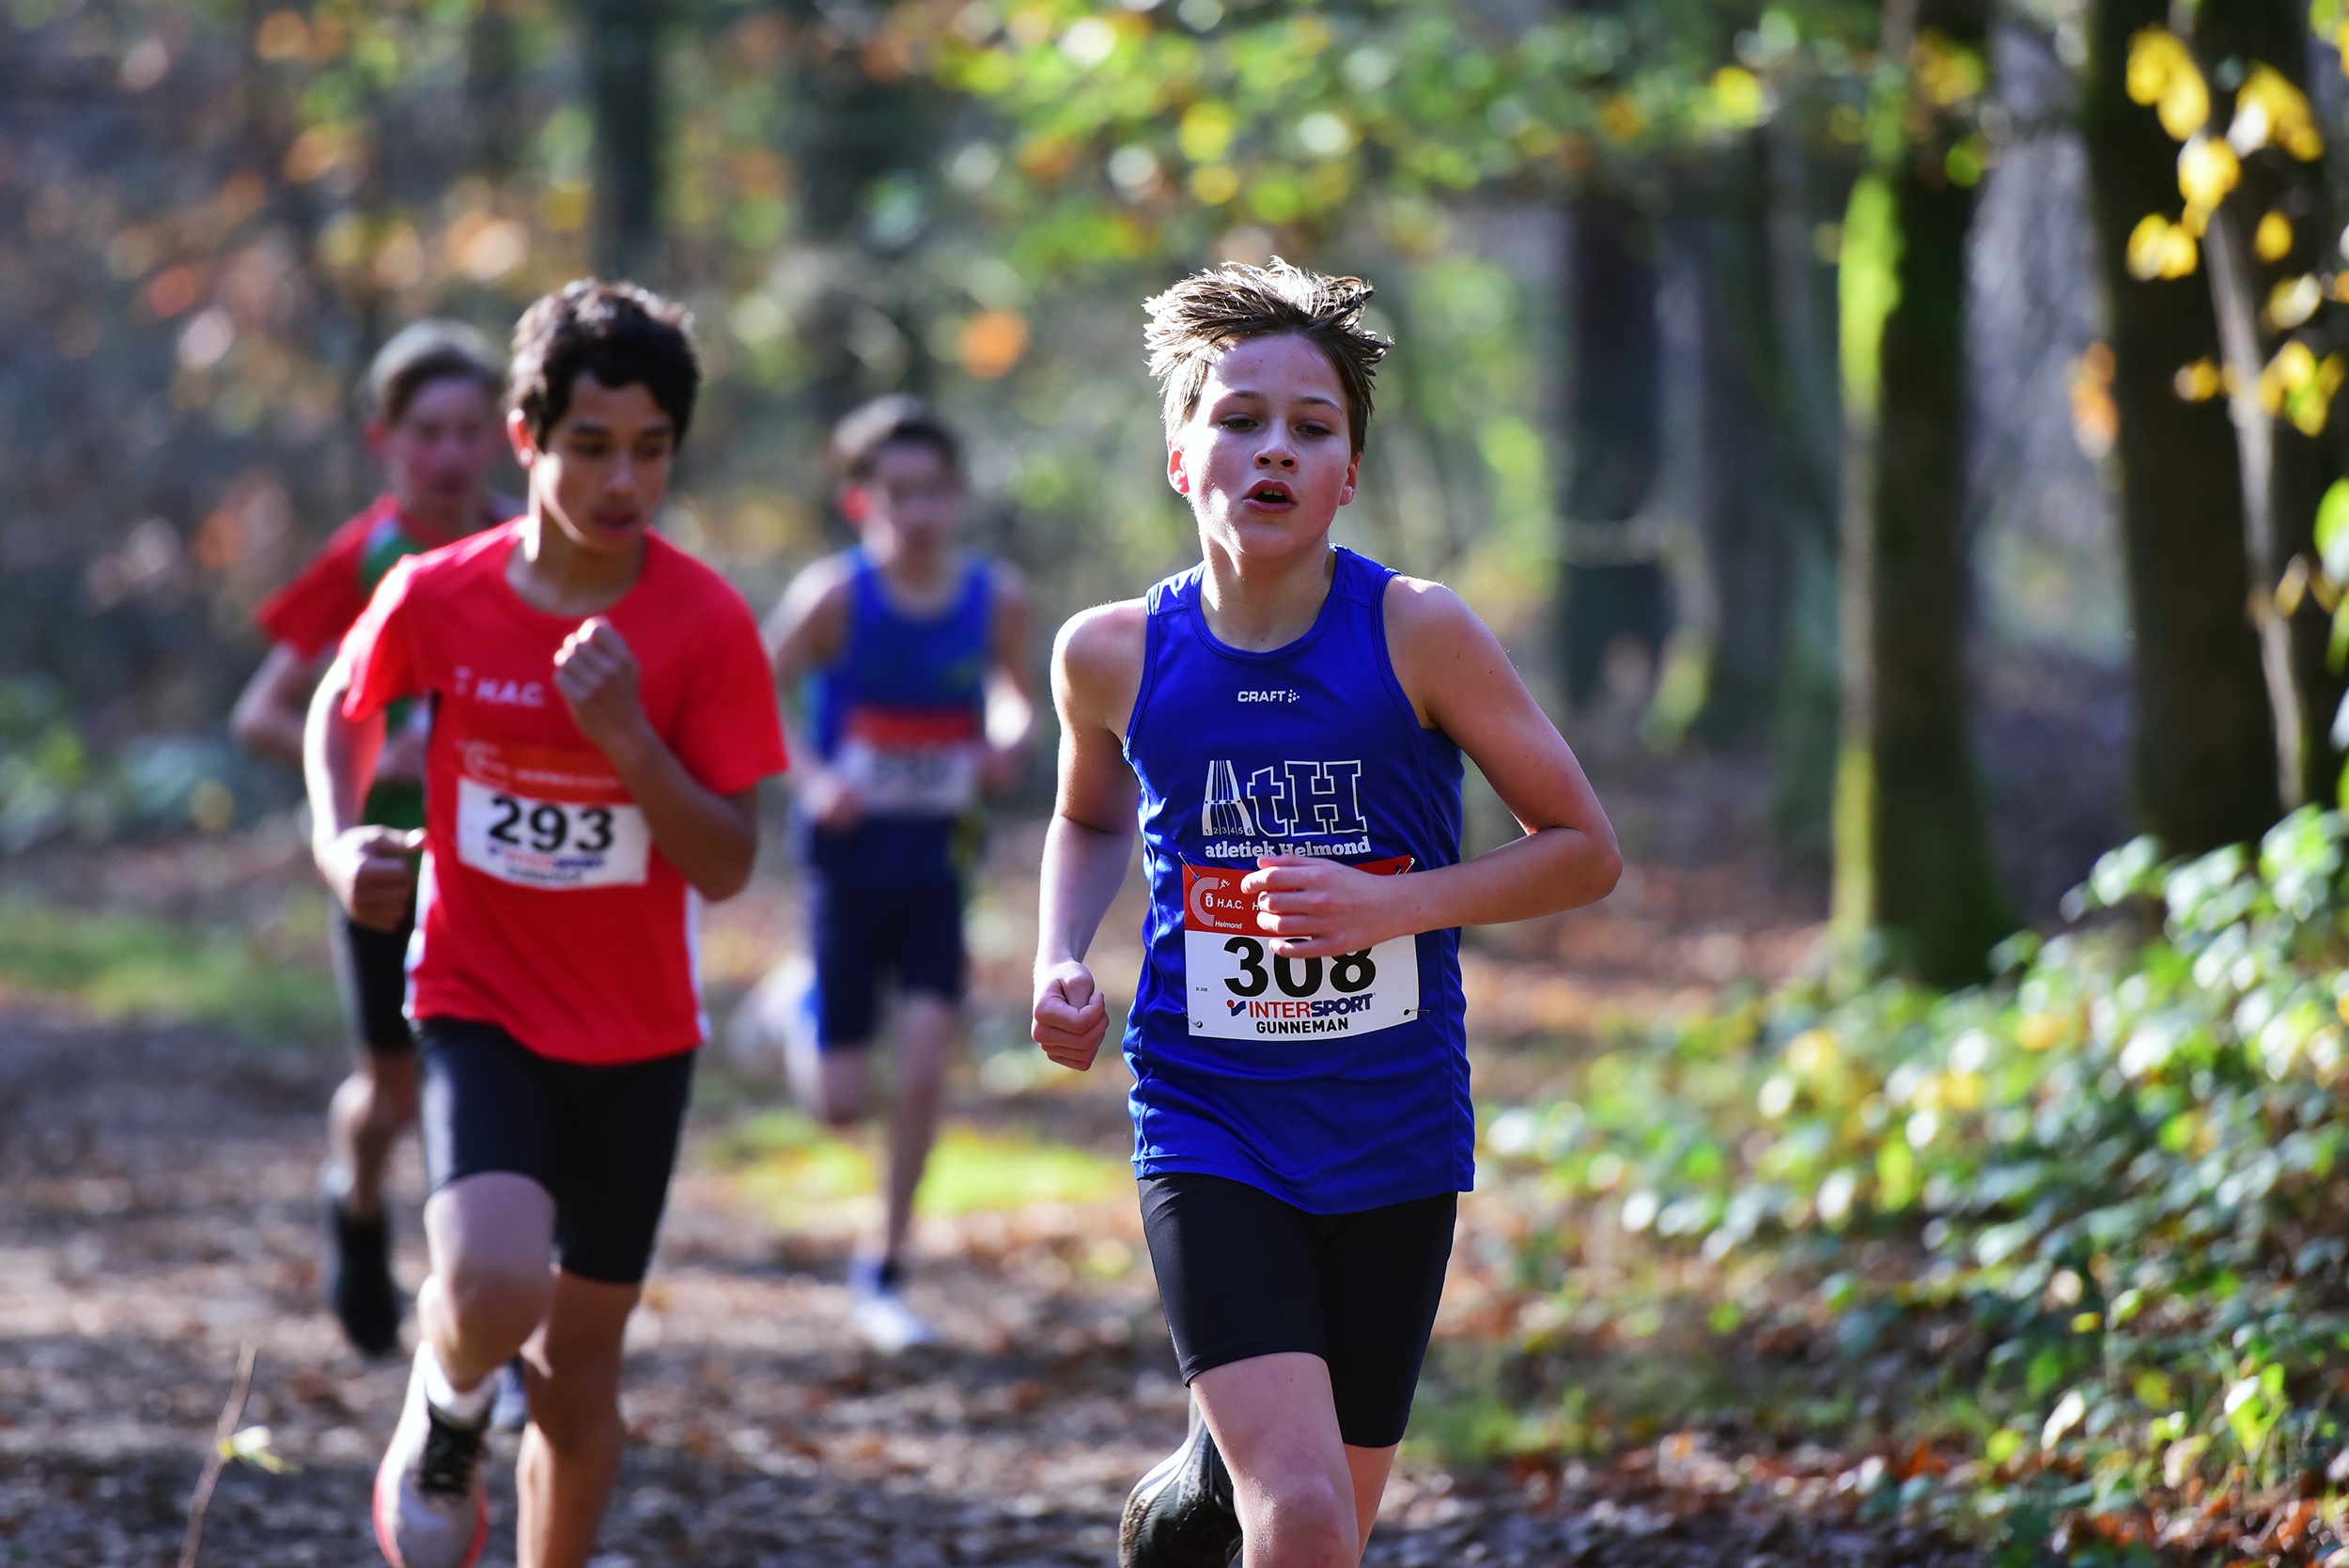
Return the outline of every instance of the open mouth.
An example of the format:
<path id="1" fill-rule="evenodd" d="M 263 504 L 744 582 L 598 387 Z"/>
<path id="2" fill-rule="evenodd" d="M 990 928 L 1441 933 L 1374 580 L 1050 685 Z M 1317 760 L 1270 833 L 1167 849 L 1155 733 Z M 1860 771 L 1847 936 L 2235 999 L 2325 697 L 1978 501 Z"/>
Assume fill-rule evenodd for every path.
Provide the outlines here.
<path id="1" fill-rule="evenodd" d="M 1264 506 L 1286 506 L 1295 505 L 1295 495 L 1283 482 L 1267 480 L 1254 485 L 1243 497 L 1245 501 Z"/>

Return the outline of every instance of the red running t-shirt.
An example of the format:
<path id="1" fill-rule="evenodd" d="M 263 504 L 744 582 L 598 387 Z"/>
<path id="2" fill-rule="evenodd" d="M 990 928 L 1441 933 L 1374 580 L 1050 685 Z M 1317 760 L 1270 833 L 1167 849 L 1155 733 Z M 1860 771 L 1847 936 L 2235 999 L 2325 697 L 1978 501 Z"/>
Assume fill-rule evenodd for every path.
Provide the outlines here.
<path id="1" fill-rule="evenodd" d="M 583 618 L 543 613 L 521 601 L 504 575 L 521 526 L 511 523 L 396 566 L 342 646 L 350 673 L 345 715 L 361 720 L 405 697 L 430 694 L 436 708 L 427 764 L 427 835 L 410 998 L 411 1016 L 494 1022 L 533 1051 L 562 1061 L 612 1064 L 675 1054 L 706 1039 L 697 979 L 698 897 L 662 854 L 607 758 L 577 727 L 552 680 L 552 657 Z M 749 606 L 723 579 L 658 536 L 648 536 L 639 581 L 605 614 L 639 663 L 639 698 L 652 726 L 695 780 L 717 794 L 733 795 L 786 767 L 771 675 Z"/>
<path id="2" fill-rule="evenodd" d="M 307 660 L 334 648 L 365 610 L 373 592 L 398 559 L 428 551 L 448 541 L 432 538 L 407 520 L 393 496 L 385 493 L 334 532 L 309 565 L 294 579 L 266 599 L 255 611 L 255 619 L 274 643 L 286 644 Z"/>

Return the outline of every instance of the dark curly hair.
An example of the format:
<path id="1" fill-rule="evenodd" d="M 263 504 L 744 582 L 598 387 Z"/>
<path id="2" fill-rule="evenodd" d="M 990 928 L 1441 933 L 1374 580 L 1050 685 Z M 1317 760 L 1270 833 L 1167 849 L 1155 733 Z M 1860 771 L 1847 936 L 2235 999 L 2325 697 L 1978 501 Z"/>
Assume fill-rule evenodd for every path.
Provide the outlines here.
<path id="1" fill-rule="evenodd" d="M 1209 368 L 1235 344 L 1252 338 L 1294 334 L 1307 340 L 1328 356 L 1346 396 L 1350 442 L 1357 456 L 1362 451 L 1371 412 L 1374 369 L 1392 345 L 1362 325 L 1361 317 L 1374 289 L 1360 278 L 1324 275 L 1299 269 L 1276 256 L 1265 267 L 1229 263 L 1190 275 L 1143 304 L 1150 320 L 1144 331 L 1152 375 L 1162 382 L 1164 421 L 1170 441 L 1194 412 Z"/>
<path id="2" fill-rule="evenodd" d="M 680 442 L 689 426 L 701 374 L 687 309 L 635 285 L 591 279 L 578 280 L 533 303 L 517 325 L 513 340 L 508 403 L 522 413 L 535 441 L 542 446 L 568 409 L 574 380 L 583 372 L 611 388 L 640 383 L 673 422 Z"/>

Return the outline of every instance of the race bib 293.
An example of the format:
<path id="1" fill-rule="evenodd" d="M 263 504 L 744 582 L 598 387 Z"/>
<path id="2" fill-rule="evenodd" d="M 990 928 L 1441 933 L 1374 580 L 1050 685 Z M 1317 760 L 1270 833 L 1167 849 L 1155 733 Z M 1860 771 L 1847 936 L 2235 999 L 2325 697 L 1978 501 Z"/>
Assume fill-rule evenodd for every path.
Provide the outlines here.
<path id="1" fill-rule="evenodd" d="M 1273 939 L 1256 925 L 1253 897 L 1239 891 L 1245 869 L 1183 865 L 1186 983 L 1190 1032 L 1195 1036 L 1276 1039 L 1281 1037 L 1367 1033 L 1414 1019 L 1420 1011 L 1416 936 L 1402 936 L 1359 951 L 1327 957 L 1293 958 L 1273 953 Z M 1412 860 L 1403 857 L 1354 866 L 1376 875 L 1408 871 Z"/>
<path id="2" fill-rule="evenodd" d="M 648 826 L 600 753 L 469 740 L 460 743 L 458 786 L 458 860 L 504 882 L 554 891 L 643 884 L 646 878 L 651 840 Z"/>

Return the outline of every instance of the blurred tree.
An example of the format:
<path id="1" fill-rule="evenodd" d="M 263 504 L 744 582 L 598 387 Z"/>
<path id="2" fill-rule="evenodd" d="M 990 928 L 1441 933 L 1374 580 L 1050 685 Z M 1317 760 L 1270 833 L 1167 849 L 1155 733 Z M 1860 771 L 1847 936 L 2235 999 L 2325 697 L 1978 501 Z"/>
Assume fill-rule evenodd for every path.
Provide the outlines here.
<path id="1" fill-rule="evenodd" d="M 1835 802 L 1834 924 L 1846 942 L 1939 986 L 1981 976 L 1990 946 L 2013 928 L 1991 858 L 1971 747 L 1965 645 L 1970 592 L 1964 505 L 1965 244 L 1987 149 L 1968 117 L 1984 86 L 1988 0 L 1920 0 L 1889 9 L 1883 58 L 1906 69 L 1879 84 L 1869 118 L 1871 169 L 1854 188 L 1843 232 L 1841 272 L 1847 472 L 1842 540 L 1843 733 Z"/>
<path id="2" fill-rule="evenodd" d="M 631 279 L 659 287 L 661 153 L 665 129 L 660 44 L 663 9 L 658 0 L 577 0 L 594 129 L 594 178 L 589 245 L 591 265 L 603 277 Z"/>
<path id="3" fill-rule="evenodd" d="M 2221 400 L 2179 396 L 2171 380 L 2219 357 L 2218 328 L 2210 289 L 2193 276 L 2141 275 L 2130 257 L 2131 237 L 2148 214 L 2179 212 L 2177 145 L 2165 132 L 2153 102 L 2133 101 L 2128 84 L 2131 39 L 2169 20 L 2169 0 L 2098 0 L 2092 18 L 2085 132 L 2110 313 L 2123 538 L 2131 593 L 2137 718 L 2134 766 L 2137 810 L 2143 824 L 2173 853 L 2194 853 L 2255 837 L 2279 815 L 2279 771 L 2259 647 L 2244 608 L 2249 594 L 2235 429 Z"/>
<path id="4" fill-rule="evenodd" d="M 2268 695 L 2279 805 L 2284 809 L 2330 797 L 2339 761 L 2326 738 L 2339 689 L 2327 676 L 2321 617 L 2300 613 L 2317 502 L 2335 470 L 2321 442 L 2341 363 L 2334 358 L 2330 384 L 2305 340 L 2293 355 L 2292 330 L 2316 318 L 2323 305 L 2312 273 L 2326 253 L 2321 147 L 2306 96 L 2308 11 L 2300 0 L 2234 0 L 2193 14 L 2192 43 L 2212 83 L 2237 92 L 2230 122 L 2188 136 L 2179 163 L 2182 186 L 2197 175 L 2220 182 L 2229 162 L 2236 171 L 2208 217 L 2201 248 L 2216 310 L 2229 411 L 2236 437 L 2245 542 L 2253 592 L 2248 600 Z M 2286 386 L 2295 358 L 2304 359 L 2317 380 Z"/>
<path id="5" fill-rule="evenodd" d="M 1582 707 L 1597 693 L 1610 646 L 1627 638 L 1660 660 L 1668 616 L 1667 589 L 1653 518 L 1643 515 L 1657 489 L 1661 442 L 1662 357 L 1658 328 L 1655 227 L 1618 192 L 1587 189 L 1570 206 L 1567 231 L 1568 340 L 1562 354 L 1567 427 L 1564 446 L 1562 621 L 1563 681 L 1570 707 Z"/>

